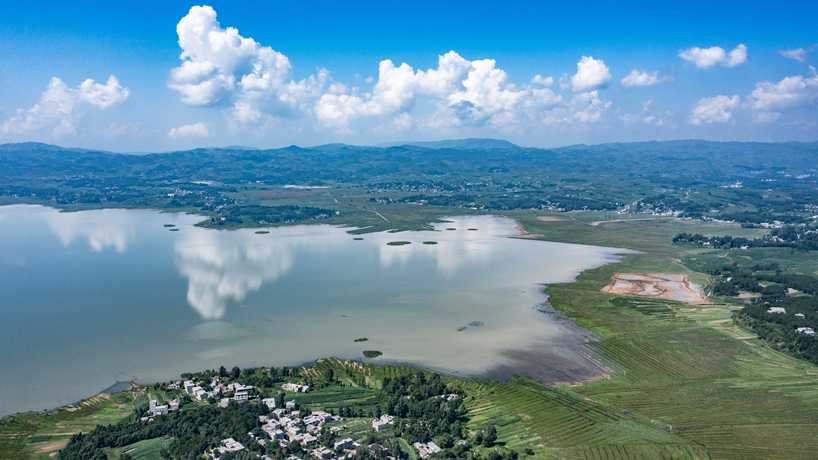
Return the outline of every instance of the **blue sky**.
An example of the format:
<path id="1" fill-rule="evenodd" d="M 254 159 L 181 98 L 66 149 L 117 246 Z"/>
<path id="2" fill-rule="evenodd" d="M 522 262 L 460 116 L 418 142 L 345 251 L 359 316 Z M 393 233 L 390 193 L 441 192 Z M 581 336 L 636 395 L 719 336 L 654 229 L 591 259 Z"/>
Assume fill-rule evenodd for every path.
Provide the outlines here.
<path id="1" fill-rule="evenodd" d="M 309 145 L 327 142 L 376 143 L 400 140 L 479 136 L 507 138 L 521 144 L 547 146 L 577 143 L 685 138 L 761 140 L 818 140 L 818 79 L 812 66 L 818 56 L 818 6 L 813 2 L 684 2 L 669 7 L 622 2 L 595 2 L 577 6 L 539 2 L 359 2 L 341 8 L 342 2 L 138 2 L 111 4 L 80 2 L 0 3 L 0 142 L 30 140 L 125 151 L 167 150 L 205 145 Z"/>

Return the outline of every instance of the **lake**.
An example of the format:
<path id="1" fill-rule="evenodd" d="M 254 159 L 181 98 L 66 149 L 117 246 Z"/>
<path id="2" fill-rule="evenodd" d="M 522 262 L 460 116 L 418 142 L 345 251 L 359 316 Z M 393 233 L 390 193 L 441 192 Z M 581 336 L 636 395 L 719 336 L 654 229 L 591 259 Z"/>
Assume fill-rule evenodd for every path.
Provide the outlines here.
<path id="1" fill-rule="evenodd" d="M 182 372 L 223 366 L 296 365 L 326 356 L 363 359 L 362 350 L 380 350 L 384 356 L 367 361 L 412 363 L 459 375 L 508 376 L 519 372 L 548 382 L 591 378 L 602 372 L 586 344 L 592 337 L 548 308 L 541 284 L 571 281 L 580 271 L 615 261 L 622 250 L 510 238 L 519 232 L 513 220 L 490 216 L 454 217 L 429 231 L 351 235 L 347 228 L 325 225 L 304 225 L 254 230 L 213 230 L 195 227 L 201 216 L 145 210 L 97 210 L 66 213 L 40 206 L 0 206 L 0 367 L 4 372 L 0 395 L 0 414 L 54 407 L 92 395 L 117 381 L 134 379 L 145 382 L 175 378 Z M 400 240 L 411 244 L 387 245 Z"/>

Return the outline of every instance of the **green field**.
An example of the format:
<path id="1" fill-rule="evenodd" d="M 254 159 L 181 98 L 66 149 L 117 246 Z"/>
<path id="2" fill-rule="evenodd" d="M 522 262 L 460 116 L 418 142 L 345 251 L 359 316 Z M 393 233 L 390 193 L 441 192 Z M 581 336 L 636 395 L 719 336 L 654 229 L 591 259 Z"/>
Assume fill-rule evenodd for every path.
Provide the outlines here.
<path id="1" fill-rule="evenodd" d="M 107 454 L 110 460 L 119 460 L 122 454 L 128 454 L 135 460 L 152 460 L 161 458 L 160 454 L 161 450 L 167 447 L 173 438 L 162 437 L 138 442 L 125 447 L 108 450 Z"/>
<path id="2" fill-rule="evenodd" d="M 498 424 L 501 440 L 520 450 L 530 448 L 541 458 L 781 458 L 814 458 L 818 443 L 818 368 L 770 349 L 753 335 L 735 326 L 730 315 L 733 305 L 688 306 L 674 302 L 608 295 L 599 291 L 614 272 L 665 271 L 690 272 L 681 262 L 683 257 L 699 251 L 672 246 L 669 239 L 684 228 L 696 227 L 696 231 L 716 234 L 739 229 L 716 225 L 662 220 L 613 223 L 591 226 L 591 216 L 583 215 L 545 223 L 532 217 L 522 219 L 528 232 L 542 234 L 544 239 L 625 247 L 641 251 L 617 263 L 583 273 L 576 282 L 547 287 L 553 305 L 598 335 L 599 341 L 593 347 L 612 371 L 608 379 L 574 386 L 548 389 L 522 379 L 506 384 L 482 384 L 471 406 L 474 425 L 489 422 Z M 705 280 L 705 275 L 692 273 L 694 279 Z"/>
<path id="3" fill-rule="evenodd" d="M 91 431 L 96 425 L 115 423 L 130 416 L 137 404 L 147 404 L 147 397 L 141 392 L 121 392 L 113 395 L 101 394 L 78 403 L 47 412 L 27 412 L 0 419 L 0 459 L 18 459 L 22 458 L 43 459 L 52 458 L 57 451 L 64 446 L 72 435 L 81 431 Z"/>

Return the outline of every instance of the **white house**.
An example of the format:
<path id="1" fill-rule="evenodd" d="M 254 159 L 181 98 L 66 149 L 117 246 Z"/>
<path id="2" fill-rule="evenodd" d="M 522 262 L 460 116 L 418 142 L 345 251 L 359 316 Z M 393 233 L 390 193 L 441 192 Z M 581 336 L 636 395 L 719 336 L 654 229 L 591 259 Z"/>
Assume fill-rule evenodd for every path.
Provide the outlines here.
<path id="1" fill-rule="evenodd" d="M 221 454 L 229 452 L 236 452 L 244 449 L 244 447 L 241 443 L 237 441 L 232 438 L 228 438 L 221 441 L 221 446 L 215 449 Z"/>
<path id="2" fill-rule="evenodd" d="M 783 307 L 769 307 L 767 311 L 768 314 L 785 314 L 787 310 Z"/>
<path id="3" fill-rule="evenodd" d="M 324 460 L 327 460 L 333 457 L 334 452 L 326 447 L 322 447 L 314 449 L 310 453 L 316 458 Z"/>
<path id="4" fill-rule="evenodd" d="M 796 330 L 799 334 L 809 336 L 815 336 L 815 333 L 816 334 L 814 329 L 810 327 L 798 327 Z"/>
<path id="5" fill-rule="evenodd" d="M 415 448 L 418 452 L 419 457 L 423 459 L 428 458 L 428 457 L 441 451 L 441 448 L 431 441 L 427 443 L 417 442 L 413 444 Z"/>
<path id="6" fill-rule="evenodd" d="M 354 447 L 354 441 L 350 438 L 344 438 L 334 443 L 334 448 L 335 450 L 342 449 L 350 449 Z"/>
<path id="7" fill-rule="evenodd" d="M 394 423 L 394 417 L 390 415 L 384 414 L 381 417 L 373 419 L 372 426 L 375 431 L 380 431 L 381 428 L 385 426 L 390 425 Z"/>
<path id="8" fill-rule="evenodd" d="M 309 385 L 303 385 L 292 383 L 285 383 L 280 386 L 283 390 L 291 392 L 304 393 L 309 390 Z"/>

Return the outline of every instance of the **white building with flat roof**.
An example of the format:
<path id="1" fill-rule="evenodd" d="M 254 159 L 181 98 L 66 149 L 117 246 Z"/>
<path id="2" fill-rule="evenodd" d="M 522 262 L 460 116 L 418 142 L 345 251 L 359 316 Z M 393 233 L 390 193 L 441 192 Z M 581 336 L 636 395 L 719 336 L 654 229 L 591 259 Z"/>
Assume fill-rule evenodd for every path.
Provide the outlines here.
<path id="1" fill-rule="evenodd" d="M 381 417 L 373 419 L 372 426 L 375 431 L 380 431 L 380 429 L 386 426 L 390 425 L 394 423 L 394 417 L 390 415 L 384 414 Z"/>
<path id="2" fill-rule="evenodd" d="M 442 449 L 432 441 L 427 443 L 423 443 L 417 442 L 413 444 L 415 448 L 418 452 L 418 456 L 422 459 L 427 458 L 437 453 L 441 452 Z"/>
<path id="3" fill-rule="evenodd" d="M 798 327 L 796 330 L 799 334 L 809 336 L 815 336 L 815 333 L 816 334 L 814 329 L 810 327 Z"/>

